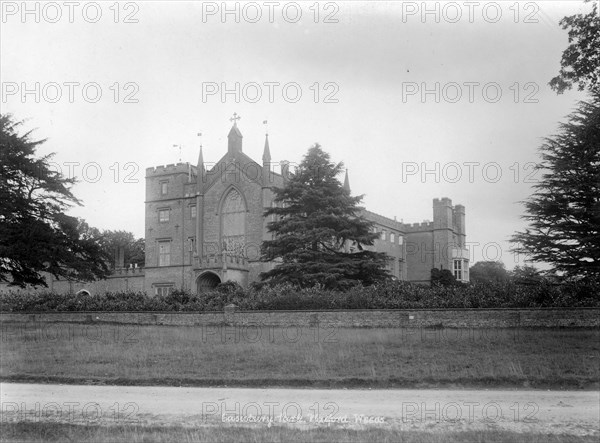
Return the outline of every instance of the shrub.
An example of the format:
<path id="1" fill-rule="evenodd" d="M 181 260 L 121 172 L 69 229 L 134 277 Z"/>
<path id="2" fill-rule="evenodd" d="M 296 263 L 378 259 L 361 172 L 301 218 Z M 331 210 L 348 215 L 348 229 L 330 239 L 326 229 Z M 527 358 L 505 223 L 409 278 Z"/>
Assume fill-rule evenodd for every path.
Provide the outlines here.
<path id="1" fill-rule="evenodd" d="M 388 281 L 368 287 L 354 286 L 343 292 L 318 286 L 310 288 L 299 288 L 288 284 L 275 286 L 251 287 L 245 290 L 236 282 L 226 282 L 219 285 L 214 291 L 198 295 L 178 290 L 164 296 L 149 296 L 142 292 L 109 292 L 102 294 L 60 294 L 49 292 L 11 292 L 0 294 L 0 310 L 4 312 L 51 311 L 220 311 L 226 305 L 233 303 L 243 310 L 311 310 L 334 309 L 415 309 L 452 308 L 514 308 L 557 307 L 600 307 L 600 280 L 581 280 L 559 284 L 549 281 L 543 281 L 536 285 L 518 284 L 512 281 L 451 285 L 434 284 L 430 287 L 399 281 Z"/>

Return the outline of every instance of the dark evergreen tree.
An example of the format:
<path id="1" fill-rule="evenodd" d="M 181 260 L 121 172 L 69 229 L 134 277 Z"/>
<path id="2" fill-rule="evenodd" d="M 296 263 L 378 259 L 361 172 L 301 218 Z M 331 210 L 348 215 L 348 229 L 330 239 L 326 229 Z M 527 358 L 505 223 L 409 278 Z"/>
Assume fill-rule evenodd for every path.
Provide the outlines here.
<path id="1" fill-rule="evenodd" d="M 356 284 L 368 285 L 391 278 L 385 269 L 387 254 L 365 250 L 363 246 L 372 244 L 379 234 L 372 232 L 372 224 L 360 215 L 362 196 L 351 196 L 348 188 L 343 186 L 337 178 L 343 169 L 343 163 L 333 164 L 329 155 L 317 145 L 309 149 L 302 162 L 283 188 L 274 188 L 276 206 L 266 210 L 265 216 L 275 215 L 275 220 L 268 223 L 268 230 L 275 235 L 273 240 L 262 242 L 262 258 L 266 261 L 275 260 L 277 264 L 274 269 L 261 274 L 261 279 L 268 284 L 289 283 L 304 287 L 320 284 L 329 289 L 343 289 Z"/>
<path id="2" fill-rule="evenodd" d="M 552 273 L 548 276 L 544 275 L 544 273 L 531 265 L 526 264 L 522 266 L 516 266 L 510 274 L 511 280 L 515 283 L 521 285 L 527 285 L 538 286 L 545 282 L 552 282 Z"/>
<path id="3" fill-rule="evenodd" d="M 108 273 L 107 259 L 97 238 L 85 223 L 63 212 L 73 204 L 81 204 L 70 191 L 75 179 L 65 178 L 51 168 L 49 162 L 51 154 L 40 158 L 34 158 L 36 147 L 46 140 L 31 140 L 31 131 L 19 136 L 18 131 L 23 122 L 15 122 L 10 115 L 0 115 L 0 280 L 23 288 L 27 285 L 46 286 L 42 271 L 52 274 L 57 278 L 87 281 L 105 277 Z"/>
<path id="4" fill-rule="evenodd" d="M 536 167 L 542 172 L 541 181 L 534 186 L 536 192 L 524 203 L 527 211 L 523 217 L 531 225 L 523 232 L 519 232 L 513 236 L 512 241 L 516 243 L 514 251 L 525 254 L 537 262 L 546 262 L 552 265 L 555 271 L 563 273 L 567 276 L 600 276 L 600 93 L 592 93 L 592 100 L 578 104 L 577 110 L 569 116 L 567 123 L 561 125 L 559 134 L 546 139 L 540 150 L 543 161 Z"/>
<path id="5" fill-rule="evenodd" d="M 442 269 L 432 268 L 431 271 L 431 282 L 432 286 L 440 285 L 441 286 L 450 286 L 458 285 L 462 284 L 458 282 L 450 270 L 446 269 Z"/>

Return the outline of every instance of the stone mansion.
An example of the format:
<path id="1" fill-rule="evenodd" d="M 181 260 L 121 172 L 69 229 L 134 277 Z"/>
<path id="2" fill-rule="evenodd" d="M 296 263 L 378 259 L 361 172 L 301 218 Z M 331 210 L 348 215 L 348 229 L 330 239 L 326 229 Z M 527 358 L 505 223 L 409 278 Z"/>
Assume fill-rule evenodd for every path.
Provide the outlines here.
<path id="1" fill-rule="evenodd" d="M 235 119 L 228 137 L 227 153 L 208 170 L 205 166 L 201 147 L 197 166 L 182 163 L 146 169 L 146 198 L 145 221 L 146 231 L 145 290 L 149 293 L 160 293 L 171 288 L 181 288 L 201 292 L 227 280 L 233 280 L 244 286 L 259 279 L 259 274 L 275 265 L 259 261 L 262 240 L 272 239 L 266 225 L 273 216 L 263 217 L 264 211 L 273 205 L 274 196 L 271 187 L 284 187 L 290 166 L 282 161 L 278 172 L 273 171 L 268 134 L 265 138 L 261 165 L 242 152 L 243 137 Z M 450 269 L 459 281 L 468 281 L 468 252 L 465 248 L 465 208 L 461 205 L 452 206 L 450 198 L 433 199 L 433 222 L 407 224 L 364 210 L 361 214 L 373 223 L 380 236 L 369 249 L 387 253 L 391 258 L 387 270 L 398 279 L 424 283 L 429 282 L 431 268 Z M 348 173 L 343 184 L 349 189 Z"/>
<path id="2" fill-rule="evenodd" d="M 252 282 L 259 280 L 260 273 L 269 270 L 275 264 L 259 261 L 261 241 L 272 238 L 266 227 L 272 216 L 264 217 L 264 211 L 273 205 L 274 195 L 270 188 L 284 186 L 290 171 L 288 162 L 280 162 L 275 173 L 272 163 L 268 135 L 265 139 L 261 164 L 256 162 L 242 151 L 243 137 L 235 119 L 228 136 L 227 151 L 217 163 L 206 169 L 201 147 L 196 166 L 182 163 L 146 168 L 145 230 L 145 268 L 124 268 L 122 254 L 117 254 L 115 272 L 108 279 L 91 283 L 56 280 L 50 275 L 47 280 L 49 289 L 58 292 L 75 292 L 83 290 L 91 292 L 134 290 L 145 291 L 149 294 L 164 294 L 175 288 L 201 293 L 224 281 L 233 280 L 245 287 Z M 372 222 L 379 237 L 373 245 L 364 248 L 387 253 L 390 259 L 387 271 L 397 279 L 428 284 L 432 268 L 451 270 L 459 281 L 468 281 L 469 257 L 466 247 L 465 218 L 465 206 L 453 205 L 449 198 L 435 198 L 433 202 L 433 221 L 408 224 L 365 210 L 360 214 Z M 2 283 L 0 290 L 14 289 Z M 343 184 L 349 189 L 348 173 Z"/>

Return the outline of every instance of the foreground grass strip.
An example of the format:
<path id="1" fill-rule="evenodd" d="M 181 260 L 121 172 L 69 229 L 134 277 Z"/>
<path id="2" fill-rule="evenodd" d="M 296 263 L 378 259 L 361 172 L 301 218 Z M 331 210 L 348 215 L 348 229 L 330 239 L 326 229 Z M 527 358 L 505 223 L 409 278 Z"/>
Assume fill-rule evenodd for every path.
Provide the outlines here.
<path id="1" fill-rule="evenodd" d="M 0 378 L 4 381 L 95 384 L 197 386 L 365 387 L 514 387 L 568 389 L 597 389 L 600 378 L 600 331 L 596 329 L 369 329 L 305 327 L 292 328 L 219 326 L 209 327 L 137 326 L 130 325 L 43 323 L 3 323 L 1 345 Z"/>
<path id="2" fill-rule="evenodd" d="M 432 433 L 412 431 L 395 431 L 382 429 L 352 430 L 333 428 L 326 428 L 303 431 L 285 427 L 274 426 L 270 428 L 220 427 L 189 429 L 180 427 L 100 426 L 90 426 L 50 423 L 2 423 L 0 442 L 59 442 L 68 441 L 105 443 L 178 442 L 291 442 L 323 443 L 328 442 L 356 442 L 375 441 L 379 442 L 434 443 L 484 442 L 495 443 L 514 442 L 535 443 L 597 443 L 597 436 L 577 436 L 561 434 L 543 434 L 519 433 L 504 431 L 481 431 Z"/>
<path id="3" fill-rule="evenodd" d="M 513 379 L 464 379 L 424 378 L 420 380 L 391 378 L 382 380 L 363 378 L 342 378 L 317 380 L 311 379 L 288 378 L 282 379 L 248 378 L 244 379 L 217 379 L 171 378 L 167 377 L 140 379 L 97 377 L 90 376 L 86 377 L 31 375 L 0 376 L 0 382 L 15 383 L 65 384 L 78 385 L 113 386 L 161 386 L 184 387 L 265 388 L 297 388 L 330 389 L 352 388 L 357 389 L 433 389 L 440 388 L 501 389 L 516 388 L 566 390 L 597 390 L 600 385 L 598 381 L 584 381 L 567 377 L 531 382 L 526 381 L 521 384 Z"/>

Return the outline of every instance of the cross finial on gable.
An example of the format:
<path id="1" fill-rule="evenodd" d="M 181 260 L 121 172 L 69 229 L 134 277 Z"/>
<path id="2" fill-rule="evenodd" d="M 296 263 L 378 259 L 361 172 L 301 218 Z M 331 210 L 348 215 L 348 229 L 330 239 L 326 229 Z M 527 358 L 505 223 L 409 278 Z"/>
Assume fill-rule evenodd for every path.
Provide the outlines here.
<path id="1" fill-rule="evenodd" d="M 237 113 L 234 112 L 233 117 L 229 119 L 231 120 L 229 121 L 233 121 L 234 126 L 237 126 L 237 120 L 241 119 L 241 116 L 238 116 Z"/>

